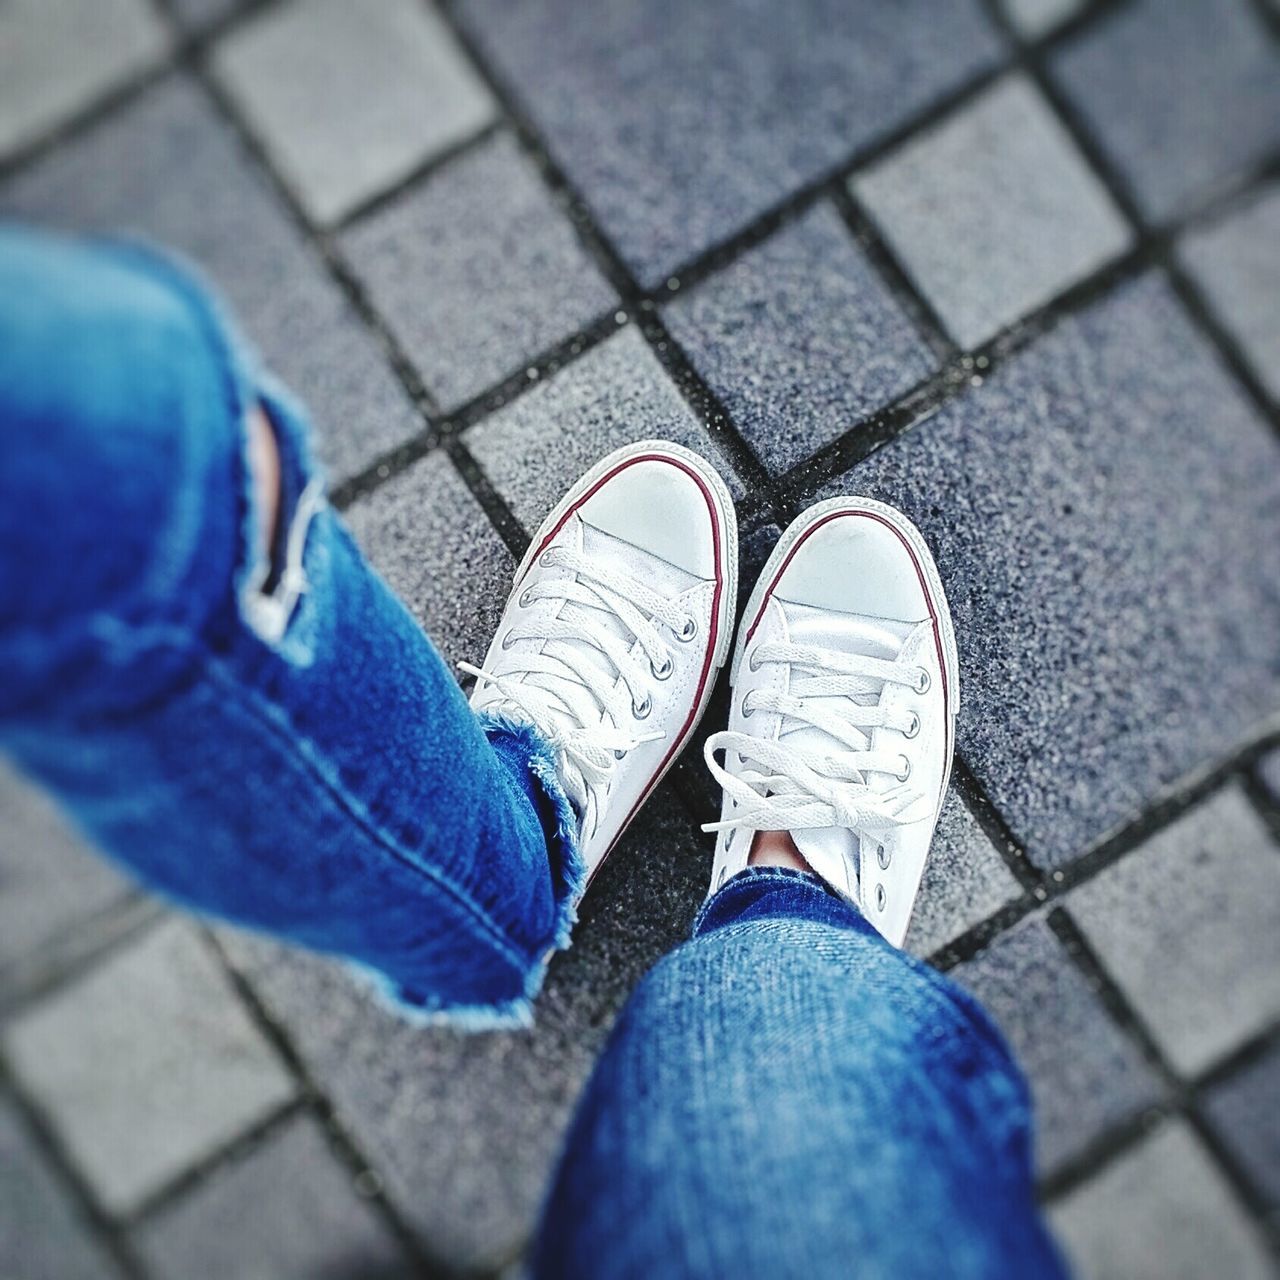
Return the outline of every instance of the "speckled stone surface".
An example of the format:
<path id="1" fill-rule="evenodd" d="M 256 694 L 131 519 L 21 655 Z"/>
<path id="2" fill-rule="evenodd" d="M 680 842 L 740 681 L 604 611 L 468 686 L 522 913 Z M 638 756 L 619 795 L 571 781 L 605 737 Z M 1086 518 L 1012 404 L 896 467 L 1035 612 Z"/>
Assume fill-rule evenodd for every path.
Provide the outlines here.
<path id="1" fill-rule="evenodd" d="M 938 560 L 957 633 L 965 694 L 959 725 L 959 748 L 1036 864 L 1058 868 L 1133 816 L 1167 785 L 1222 755 L 1280 705 L 1274 641 L 1280 622 L 1280 448 L 1182 314 L 1161 279 L 1147 275 L 1060 325 L 959 399 L 831 485 L 827 492 L 864 492 L 898 505 L 920 525 Z"/>
<path id="2" fill-rule="evenodd" d="M 707 885 L 710 849 L 664 786 L 644 810 L 596 880 L 583 906 L 571 949 L 553 960 L 533 1031 L 468 1035 L 413 1028 L 387 1015 L 336 965 L 233 937 L 236 956 L 295 1039 L 311 1071 L 384 1179 L 388 1193 L 431 1251 L 454 1266 L 492 1266 L 505 1260 L 530 1231 L 573 1102 L 616 1013 L 634 983 L 659 956 L 685 937 Z"/>
<path id="3" fill-rule="evenodd" d="M 7 1280 L 119 1280 L 121 1274 L 111 1257 L 91 1233 L 90 1225 L 70 1202 L 67 1191 L 48 1164 L 25 1120 L 9 1098 L 0 1096 L 0 1256 Z"/>
<path id="4" fill-rule="evenodd" d="M 1182 1122 L 1168 1122 L 1051 1210 L 1051 1222 L 1081 1280 L 1203 1280 L 1210 1276 L 1247 1280 L 1267 1280 L 1275 1275 L 1261 1240 L 1193 1133 Z"/>
<path id="5" fill-rule="evenodd" d="M 28 144 L 106 92 L 160 59 L 169 45 L 168 33 L 148 0 L 9 0 L 0 10 L 0 160 Z"/>
<path id="6" fill-rule="evenodd" d="M 1271 1214 L 1280 1209 L 1280 1106 L 1280 1046 L 1273 1042 L 1268 1050 L 1213 1087 L 1206 1095 L 1204 1105 L 1210 1121 L 1242 1166 L 1251 1183 L 1262 1196 Z"/>
<path id="7" fill-rule="evenodd" d="M 371 6 L 353 5 L 344 0 L 290 0 L 271 8 L 225 37 L 213 54 L 217 73 L 235 96 L 302 201 L 316 221 L 329 223 L 412 171 L 416 165 L 483 128 L 494 116 L 492 97 L 433 8 L 410 0 L 382 0 Z"/>
<path id="8" fill-rule="evenodd" d="M 716 466 L 736 497 L 743 487 L 635 327 L 627 326 L 571 365 L 463 435 L 482 468 L 531 534 L 571 484 L 596 461 L 623 444 L 651 438 L 671 440 L 695 450 Z"/>
<path id="9" fill-rule="evenodd" d="M 891 154 L 855 180 L 854 187 L 959 345 L 972 348 L 1094 271 L 1129 247 L 1129 234 L 1117 210 L 1034 85 L 1020 75 L 1005 78 L 967 107 Z"/>
<path id="10" fill-rule="evenodd" d="M 315 251 L 306 246 L 274 193 L 198 88 L 179 77 L 163 82 L 111 118 L 0 188 L 0 211 L 62 226 L 132 231 L 169 245 L 198 262 L 214 280 L 270 366 L 309 403 L 319 430 L 321 452 L 335 478 L 345 477 L 421 428 L 421 423 L 377 344 L 331 279 Z"/>
<path id="11" fill-rule="evenodd" d="M 426 183 L 358 224 L 341 239 L 343 251 L 366 283 L 374 303 L 389 320 L 432 394 L 448 410 L 519 370 L 538 355 L 616 305 L 616 296 L 578 241 L 564 211 L 551 198 L 533 165 L 522 155 L 510 135 L 503 134 L 434 173 Z"/>
<path id="12" fill-rule="evenodd" d="M 1045 1174 L 1084 1149 L 1107 1128 L 1129 1118 L 1160 1098 L 1161 1086 L 1135 1047 L 1124 1037 L 1044 919 L 1038 915 L 1014 927 L 971 960 L 951 971 L 951 976 L 978 997 L 1003 1031 L 1029 1080 L 1035 1109 L 1037 1161 Z"/>
<path id="13" fill-rule="evenodd" d="M 1106 966 L 1176 1068 L 1189 1077 L 1204 1071 L 1239 1043 L 1280 1017 L 1280 858 L 1264 825 L 1241 791 L 1233 789 L 1220 794 L 1150 839 L 1140 848 L 1070 895 L 1069 907 Z"/>
<path id="14" fill-rule="evenodd" d="M 1261 159 L 1280 142 L 1280 56 L 1250 0 L 1181 0 L 1174 4 L 1141 0 L 1119 9 L 1094 30 L 1065 46 L 1052 62 L 1055 75 L 1150 219 L 1161 221 Z"/>
<path id="15" fill-rule="evenodd" d="M 1263 757 L 1258 766 L 1258 775 L 1276 804 L 1280 804 L 1280 750 L 1273 750 Z"/>
<path id="16" fill-rule="evenodd" d="M 236 1277 L 242 1280 L 305 1280 L 369 1277 L 374 1280 L 412 1274 L 402 1249 L 355 1188 L 352 1174 L 338 1163 L 318 1124 L 310 1117 L 298 1117 L 243 1156 L 219 1168 L 190 1195 L 147 1220 L 133 1235 L 138 1250 L 156 1280 L 197 1280 L 204 1277 Z"/>
<path id="17" fill-rule="evenodd" d="M 244 8 L 248 0 L 169 0 L 169 6 L 180 25 L 188 30 L 195 32 L 203 32 L 213 25 L 227 19 Z"/>
<path id="18" fill-rule="evenodd" d="M 1075 15 L 1084 7 L 1084 0 L 1000 0 L 1009 18 L 1022 36 L 1031 39 L 1041 36 Z"/>
<path id="19" fill-rule="evenodd" d="M 1020 886 L 988 837 L 953 786 L 943 806 L 906 938 L 905 949 L 921 957 L 931 954 L 1020 895 Z"/>
<path id="20" fill-rule="evenodd" d="M 991 63 L 1000 45 L 975 0 L 936 6 L 924 0 L 902 0 L 892 5 L 836 0 L 798 0 L 785 6 L 710 0 L 692 6 L 668 0 L 642 5 L 610 0 L 593 5 L 591 22 L 584 22 L 575 0 L 476 0 L 458 9 L 461 19 L 512 86 L 558 160 L 642 283 L 651 287 L 690 257 L 723 240 L 797 186 L 820 175 Z"/>
<path id="21" fill-rule="evenodd" d="M 273 1050 L 255 1028 L 205 944 L 186 923 L 168 921 L 81 978 L 14 1019 L 3 1032 L 3 1050 L 17 1077 L 41 1107 L 102 1204 L 116 1213 L 131 1210 L 194 1162 L 289 1100 L 295 1087 Z"/>
<path id="22" fill-rule="evenodd" d="M 820 206 L 758 247 L 710 281 L 682 296 L 663 313 L 669 329 L 768 469 L 777 472 L 793 466 L 923 379 L 936 366 L 931 352 L 885 284 L 877 277 L 836 213 L 828 206 Z"/>
<path id="23" fill-rule="evenodd" d="M 481 662 L 506 601 L 516 563 L 444 454 L 435 453 L 421 460 L 348 510 L 345 517 L 365 555 L 424 627 L 448 662 Z"/>
<path id="24" fill-rule="evenodd" d="M 1280 193 L 1280 183 L 1274 183 L 1213 226 L 1196 231 L 1183 240 L 1179 254 L 1205 293 L 1219 319 L 1241 345 L 1257 377 L 1275 399 L 1280 402 L 1280 308 L 1275 304 L 1280 292 Z"/>

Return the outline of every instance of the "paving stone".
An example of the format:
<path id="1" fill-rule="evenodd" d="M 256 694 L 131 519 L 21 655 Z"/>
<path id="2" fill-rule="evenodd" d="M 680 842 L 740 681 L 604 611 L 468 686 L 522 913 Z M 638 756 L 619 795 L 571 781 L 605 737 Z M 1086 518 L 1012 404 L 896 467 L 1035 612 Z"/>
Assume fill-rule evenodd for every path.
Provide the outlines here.
<path id="1" fill-rule="evenodd" d="M 1196 1139 L 1182 1122 L 1170 1122 L 1160 1128 L 1053 1208 L 1050 1221 L 1081 1280 L 1200 1280 L 1212 1276 L 1244 1280 L 1263 1280 L 1274 1275 L 1259 1237 Z"/>
<path id="2" fill-rule="evenodd" d="M 531 534 L 572 483 L 601 457 L 624 444 L 652 438 L 668 439 L 691 448 L 717 466 L 736 499 L 744 493 L 741 483 L 672 383 L 637 329 L 631 324 L 463 436 L 482 468 Z"/>
<path id="3" fill-rule="evenodd" d="M 1186 204 L 1263 158 L 1280 140 L 1280 68 L 1271 39 L 1249 0 L 1182 0 L 1173 6 L 1154 0 L 1125 5 L 1077 41 L 1069 43 L 1052 62 L 1053 71 L 1112 162 L 1120 168 L 1147 218 L 1167 220 Z"/>
<path id="4" fill-rule="evenodd" d="M 131 890 L 125 879 L 84 843 L 44 794 L 0 761 L 0 973 L 34 949 L 68 931 L 96 913 L 122 902 Z"/>
<path id="5" fill-rule="evenodd" d="M 381 350 L 288 217 L 282 205 L 200 90 L 184 79 L 170 79 L 0 190 L 0 210 L 61 226 L 128 229 L 174 246 L 200 263 L 237 310 L 244 325 L 272 368 L 308 401 L 318 425 L 320 451 L 336 479 L 346 477 L 422 428 L 419 418 L 390 369 Z"/>
<path id="6" fill-rule="evenodd" d="M 554 155 L 620 252 L 646 286 L 658 284 L 676 267 L 734 233 L 795 189 L 824 173 L 992 62 L 1001 49 L 978 4 L 968 0 L 941 6 L 918 0 L 882 5 L 834 0 L 799 0 L 786 6 L 713 0 L 691 6 L 672 0 L 640 5 L 621 0 L 595 4 L 587 23 L 574 0 L 480 0 L 458 9 L 458 16 L 510 85 Z"/>
<path id="7" fill-rule="evenodd" d="M 243 10 L 248 0 L 169 0 L 169 4 L 180 24 L 191 31 L 201 32 Z"/>
<path id="8" fill-rule="evenodd" d="M 904 948 L 922 958 L 931 954 L 1020 895 L 1020 886 L 988 837 L 953 786 L 944 801 Z"/>
<path id="9" fill-rule="evenodd" d="M 351 1175 L 337 1163 L 318 1124 L 309 1117 L 300 1117 L 241 1159 L 221 1169 L 181 1200 L 152 1217 L 134 1234 L 144 1262 L 159 1280 L 194 1280 L 201 1277 L 235 1277 L 239 1280 L 313 1280 L 317 1277 L 391 1277 L 411 1274 L 398 1242 L 356 1191 Z"/>
<path id="10" fill-rule="evenodd" d="M 361 223 L 342 239 L 342 248 L 366 283 L 376 308 L 389 321 L 437 400 L 448 410 L 472 398 L 615 306 L 617 298 L 577 239 L 568 220 L 549 195 L 538 174 L 508 134 L 503 134 L 448 164 L 425 183 Z"/>
<path id="11" fill-rule="evenodd" d="M 1201 1072 L 1280 1015 L 1280 859 L 1266 828 L 1241 791 L 1232 788 L 1195 809 L 1070 895 L 1069 907 L 1104 963 L 1176 1068 L 1189 1077 Z"/>
<path id="12" fill-rule="evenodd" d="M 421 623 L 448 661 L 481 662 L 505 604 L 515 567 L 514 560 L 444 454 L 436 453 L 426 457 L 355 504 L 345 515 L 366 556 Z"/>
<path id="13" fill-rule="evenodd" d="M 121 1274 L 111 1258 L 92 1236 L 89 1225 L 78 1215 L 67 1193 L 46 1162 L 13 1102 L 0 1096 L 0 1255 L 6 1280 L 116 1280 Z"/>
<path id="14" fill-rule="evenodd" d="M 1242 346 L 1257 377 L 1280 402 L 1280 251 L 1280 183 L 1272 183 L 1242 208 L 1215 225 L 1188 236 L 1181 245 L 1181 257 L 1206 294 L 1217 315 Z"/>
<path id="15" fill-rule="evenodd" d="M 1010 19 L 1023 37 L 1032 39 L 1042 36 L 1080 12 L 1084 5 L 1084 0 L 1002 0 L 1002 4 Z"/>
<path id="16" fill-rule="evenodd" d="M 859 250 L 834 210 L 823 204 L 752 251 L 704 285 L 681 297 L 664 315 L 669 330 L 728 411 L 735 424 L 767 467 L 776 473 L 795 465 L 922 380 L 937 364 L 902 309 Z"/>
<path id="17" fill-rule="evenodd" d="M 1280 1211 L 1280 1109 L 1276 1106 L 1280 1095 L 1280 1048 L 1274 1044 L 1267 1052 L 1213 1087 L 1204 1099 L 1204 1106 L 1213 1125 L 1262 1195 L 1271 1214 Z"/>
<path id="18" fill-rule="evenodd" d="M 383 0 L 375 6 L 354 6 L 344 0 L 287 0 L 229 35 L 215 52 L 214 64 L 220 77 L 240 103 L 314 220 L 330 222 L 411 172 L 420 163 L 476 133 L 494 118 L 495 107 L 490 95 L 435 10 L 414 0 Z"/>
<path id="19" fill-rule="evenodd" d="M 1005 933 L 973 959 L 951 971 L 951 976 L 976 995 L 1004 1032 L 1030 1082 L 1036 1114 L 1038 1165 L 1045 1174 L 1079 1153 L 1104 1132 L 1159 1099 L 1160 1085 L 1137 1051 L 1112 1020 L 1043 917 L 1036 916 Z"/>
<path id="20" fill-rule="evenodd" d="M 650 802 L 599 876 L 584 904 L 571 950 L 554 958 L 533 1031 L 474 1035 L 414 1028 L 386 1013 L 337 965 L 240 937 L 232 939 L 235 955 L 297 1043 L 311 1073 L 333 1100 L 400 1211 L 436 1255 L 457 1267 L 492 1267 L 506 1261 L 529 1234 L 577 1094 L 622 1001 L 643 972 L 686 934 L 706 888 L 710 849 L 664 786 Z"/>
<path id="21" fill-rule="evenodd" d="M 87 106 L 98 96 L 159 60 L 169 45 L 168 35 L 153 6 L 143 0 L 10 0 L 0 8 L 0 159 L 37 139 L 41 134 Z"/>
<path id="22" fill-rule="evenodd" d="M 975 347 L 1126 250 L 1131 238 L 1117 209 L 1035 87 L 1020 74 L 1003 79 L 968 106 L 881 160 L 853 184 L 908 270 L 961 347 Z"/>
<path id="23" fill-rule="evenodd" d="M 1280 630 L 1280 536 L 1280 450 L 1157 276 L 1145 276 L 1060 324 L 965 394 L 819 494 L 855 492 L 876 496 L 903 509 L 920 526 L 938 558 L 961 648 L 963 699 L 958 742 L 967 762 L 1036 865 L 1055 869 L 1134 816 L 1168 785 L 1228 753 L 1280 704 L 1274 637 Z"/>
<path id="24" fill-rule="evenodd" d="M 1269 753 L 1259 762 L 1258 775 L 1275 803 L 1280 804 L 1280 750 L 1274 750 Z"/>
<path id="25" fill-rule="evenodd" d="M 247 1016 L 210 951 L 187 925 L 168 921 L 82 978 L 18 1016 L 4 1033 L 4 1049 L 17 1076 L 54 1125 L 60 1137 L 108 1211 L 127 1212 L 189 1166 L 289 1100 L 294 1083 Z"/>

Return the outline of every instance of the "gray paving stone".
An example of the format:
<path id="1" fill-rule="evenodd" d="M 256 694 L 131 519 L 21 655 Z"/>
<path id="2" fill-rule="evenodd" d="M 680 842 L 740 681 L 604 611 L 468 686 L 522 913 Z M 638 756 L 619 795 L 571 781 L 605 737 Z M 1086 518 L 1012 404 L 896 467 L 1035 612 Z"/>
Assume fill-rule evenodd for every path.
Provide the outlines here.
<path id="1" fill-rule="evenodd" d="M 1001 0 L 1010 19 L 1023 37 L 1033 39 L 1043 35 L 1080 12 L 1084 6 L 1084 0 Z"/>
<path id="2" fill-rule="evenodd" d="M 231 33 L 214 53 L 216 71 L 240 103 L 313 218 L 322 223 L 332 221 L 412 171 L 421 162 L 476 133 L 495 117 L 492 98 L 434 9 L 413 0 L 383 0 L 374 6 L 355 6 L 344 0 L 288 0 Z"/>
<path id="3" fill-rule="evenodd" d="M 1077 1154 L 1108 1129 L 1158 1100 L 1161 1086 L 1136 1049 L 1105 1012 L 1096 995 L 1042 917 L 1034 917 L 996 939 L 986 950 L 952 971 L 951 976 L 976 995 L 1004 1032 L 1029 1080 L 1036 1112 L 1038 1165 L 1045 1174 Z"/>
<path id="4" fill-rule="evenodd" d="M 1206 294 L 1221 321 L 1240 343 L 1258 378 L 1280 402 L 1280 250 L 1280 183 L 1272 183 L 1246 205 L 1215 225 L 1190 235 L 1182 243 L 1180 255 Z"/>
<path id="5" fill-rule="evenodd" d="M 184 28 L 196 32 L 203 32 L 215 24 L 227 19 L 244 8 L 248 0 L 169 0 L 170 7 L 178 21 Z"/>
<path id="6" fill-rule="evenodd" d="M 1274 1044 L 1267 1052 L 1213 1087 L 1204 1099 L 1204 1105 L 1211 1122 L 1263 1197 L 1270 1213 L 1280 1212 L 1280 1106 L 1280 1047 Z"/>
<path id="7" fill-rule="evenodd" d="M 973 0 L 938 6 L 923 0 L 903 0 L 890 6 L 837 0 L 803 0 L 783 6 L 708 0 L 693 6 L 672 0 L 640 5 L 621 0 L 595 4 L 588 23 L 574 0 L 479 0 L 459 8 L 458 16 L 500 70 L 569 177 L 644 285 L 655 285 L 683 262 L 729 236 L 799 186 L 817 177 L 991 63 L 1000 50 L 993 32 Z"/>
<path id="8" fill-rule="evenodd" d="M 448 661 L 481 662 L 510 590 L 515 561 L 443 453 L 428 455 L 354 505 L 345 516 L 365 555 L 422 624 Z"/>
<path id="9" fill-rule="evenodd" d="M 0 1096 L 0 1259 L 6 1280 L 116 1280 L 121 1275 L 112 1259 L 92 1236 L 88 1223 L 80 1219 L 65 1189 L 52 1172 L 12 1102 Z"/>
<path id="10" fill-rule="evenodd" d="M 1260 761 L 1258 767 L 1258 775 L 1274 801 L 1280 805 L 1280 750 L 1273 750 Z"/>
<path id="11" fill-rule="evenodd" d="M 1207 1277 L 1230 1277 L 1234 1280 L 1263 1280 L 1274 1275 L 1258 1235 L 1198 1142 L 1182 1122 L 1169 1122 L 1053 1208 L 1050 1221 L 1081 1280 L 1203 1280 Z"/>
<path id="12" fill-rule="evenodd" d="M 130 891 L 128 883 L 73 832 L 51 801 L 0 760 L 0 974 L 22 957 L 96 913 L 123 901 Z"/>
<path id="13" fill-rule="evenodd" d="M 904 947 L 913 954 L 924 957 L 931 954 L 1020 895 L 1019 884 L 953 786 L 944 802 Z"/>
<path id="14" fill-rule="evenodd" d="M 150 1271 L 159 1280 L 217 1280 L 223 1276 L 244 1280 L 315 1280 L 319 1278 L 409 1276 L 410 1268 L 399 1245 L 354 1186 L 350 1174 L 336 1162 L 317 1123 L 309 1117 L 300 1117 L 231 1166 L 222 1168 L 193 1191 L 145 1222 L 133 1239 Z"/>
<path id="15" fill-rule="evenodd" d="M 492 1267 L 506 1261 L 530 1231 L 574 1101 L 620 1005 L 642 973 L 686 934 L 708 883 L 710 851 L 665 787 L 650 802 L 601 873 L 585 903 L 571 950 L 556 957 L 538 1005 L 534 1031 L 472 1035 L 414 1028 L 386 1013 L 337 965 L 240 937 L 232 939 L 236 957 L 295 1039 L 310 1069 L 384 1181 L 386 1191 L 432 1252 L 458 1267 Z"/>
<path id="16" fill-rule="evenodd" d="M 961 347 L 973 347 L 1090 274 L 1128 247 L 1131 238 L 1117 209 L 1033 84 L 1019 74 L 1002 80 L 967 107 L 883 159 L 853 184 L 905 265 Z"/>
<path id="17" fill-rule="evenodd" d="M 1037 866 L 1057 868 L 1124 822 L 1170 784 L 1226 754 L 1280 705 L 1274 638 L 1280 628 L 1279 449 L 1157 276 L 1146 276 L 1058 326 L 956 401 L 823 491 L 868 493 L 901 507 L 920 526 L 938 558 L 959 640 L 964 696 L 958 738 L 967 762 Z"/>
<path id="18" fill-rule="evenodd" d="M 199 262 L 228 298 L 271 367 L 308 401 L 318 426 L 320 451 L 336 479 L 346 477 L 420 429 L 421 423 L 381 351 L 311 249 L 307 247 L 279 201 L 200 90 L 183 79 L 170 79 L 0 190 L 0 210 L 59 226 L 127 229 L 172 245 Z"/>
<path id="19" fill-rule="evenodd" d="M 480 464 L 531 534 L 566 489 L 588 468 L 612 450 L 624 444 L 650 438 L 668 439 L 694 449 L 717 466 L 736 499 L 744 492 L 741 483 L 687 405 L 634 325 L 630 325 L 465 434 L 464 439 Z"/>
<path id="20" fill-rule="evenodd" d="M 188 1166 L 289 1100 L 294 1083 L 249 1019 L 206 945 L 184 924 L 170 921 L 14 1020 L 4 1033 L 4 1050 L 18 1078 L 46 1114 L 103 1205 L 112 1212 L 128 1211 Z"/>
<path id="21" fill-rule="evenodd" d="M 890 292 L 870 266 L 834 210 L 823 204 L 755 249 L 706 284 L 686 294 L 664 312 L 667 325 L 761 460 L 774 473 L 794 466 L 923 379 L 937 363 Z"/>
<path id="22" fill-rule="evenodd" d="M 1241 791 L 1232 788 L 1195 809 L 1070 895 L 1069 907 L 1106 966 L 1176 1068 L 1189 1077 L 1201 1072 L 1280 1015 L 1280 859 L 1269 833 Z"/>
<path id="23" fill-rule="evenodd" d="M 1157 221 L 1168 219 L 1185 205 L 1264 157 L 1280 140 L 1280 68 L 1271 39 L 1249 0 L 1184 0 L 1172 5 L 1155 0 L 1141 0 L 1116 11 L 1087 35 L 1063 48 L 1052 64 L 1056 76 L 1113 163 L 1121 169 L 1146 216 Z"/>
<path id="24" fill-rule="evenodd" d="M 153 6 L 145 0 L 9 0 L 0 9 L 0 160 L 88 105 L 100 95 L 159 60 L 168 49 L 169 37 Z"/>
<path id="25" fill-rule="evenodd" d="M 376 308 L 387 318 L 438 401 L 448 410 L 472 398 L 616 305 L 616 296 L 577 239 L 563 211 L 553 202 L 539 175 L 506 133 L 449 163 L 424 184 L 359 224 L 342 239 L 342 248 L 367 285 Z"/>

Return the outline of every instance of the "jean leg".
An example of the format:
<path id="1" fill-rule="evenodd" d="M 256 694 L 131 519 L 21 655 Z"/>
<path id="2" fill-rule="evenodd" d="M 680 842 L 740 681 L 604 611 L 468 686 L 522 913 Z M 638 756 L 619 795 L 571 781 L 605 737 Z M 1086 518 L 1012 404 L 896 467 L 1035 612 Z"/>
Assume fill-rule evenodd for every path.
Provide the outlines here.
<path id="1" fill-rule="evenodd" d="M 581 1101 L 547 1205 L 535 1253 L 534 1274 L 545 1277 L 796 1277 L 1038 1277 L 1064 1274 L 1034 1203 L 1028 1092 L 1004 1042 L 972 998 L 923 964 L 890 947 L 858 913 L 811 876 L 780 869 L 750 869 L 727 883 L 700 914 L 692 939 L 668 956 L 644 979 L 625 1008 Z"/>
<path id="2" fill-rule="evenodd" d="M 419 627 L 364 561 L 336 514 L 325 505 L 299 407 L 252 364 L 205 292 L 167 258 L 138 246 L 64 241 L 0 226 L 0 748 L 49 788 L 95 841 L 154 888 L 199 910 L 348 958 L 377 977 L 400 1007 L 430 1017 L 446 1012 L 479 1025 L 526 1017 L 550 949 L 565 942 L 581 877 L 569 813 L 548 751 L 532 731 L 480 723 Z M 260 403 L 275 427 L 282 460 L 282 536 L 273 558 L 261 548 L 247 462 L 246 413 Z"/>

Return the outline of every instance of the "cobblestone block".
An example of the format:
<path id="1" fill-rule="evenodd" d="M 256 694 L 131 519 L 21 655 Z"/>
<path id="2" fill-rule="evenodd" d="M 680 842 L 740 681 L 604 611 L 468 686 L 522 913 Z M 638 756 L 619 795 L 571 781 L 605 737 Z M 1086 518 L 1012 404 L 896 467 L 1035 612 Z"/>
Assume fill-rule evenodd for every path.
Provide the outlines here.
<path id="1" fill-rule="evenodd" d="M 1280 1047 L 1273 1043 L 1265 1053 L 1214 1086 L 1205 1098 L 1205 1108 L 1212 1123 L 1263 1197 L 1271 1214 L 1280 1211 L 1280 1109 L 1276 1106 L 1280 1095 Z"/>
<path id="2" fill-rule="evenodd" d="M 170 5 L 178 22 L 185 28 L 194 32 L 202 32 L 244 8 L 247 0 L 170 0 Z"/>
<path id="3" fill-rule="evenodd" d="M 1063 22 L 1073 17 L 1083 8 L 1084 0 L 1002 0 L 1003 7 L 1023 38 L 1034 39 L 1047 33 Z"/>

